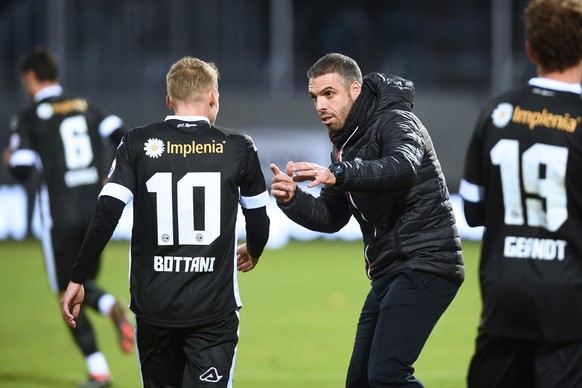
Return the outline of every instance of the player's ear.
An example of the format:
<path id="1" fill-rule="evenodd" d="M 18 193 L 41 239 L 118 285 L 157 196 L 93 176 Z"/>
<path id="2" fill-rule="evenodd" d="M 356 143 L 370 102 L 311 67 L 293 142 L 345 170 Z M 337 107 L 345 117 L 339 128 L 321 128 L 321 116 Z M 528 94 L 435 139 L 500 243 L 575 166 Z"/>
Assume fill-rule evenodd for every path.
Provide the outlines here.
<path id="1" fill-rule="evenodd" d="M 355 100 L 359 95 L 361 91 L 361 84 L 358 82 L 354 80 L 350 86 L 349 91 L 351 98 Z"/>
<path id="2" fill-rule="evenodd" d="M 209 105 L 212 107 L 216 106 L 218 104 L 219 94 L 217 89 L 213 88 L 211 88 L 209 92 Z"/>
<path id="3" fill-rule="evenodd" d="M 533 49 L 528 41 L 525 42 L 526 50 L 527 54 L 529 58 L 533 63 L 537 65 L 539 63 L 537 54 Z"/>
<path id="4" fill-rule="evenodd" d="M 174 107 L 171 101 L 169 96 L 167 94 L 166 99 L 166 103 L 169 109 L 173 111 L 175 111 Z"/>

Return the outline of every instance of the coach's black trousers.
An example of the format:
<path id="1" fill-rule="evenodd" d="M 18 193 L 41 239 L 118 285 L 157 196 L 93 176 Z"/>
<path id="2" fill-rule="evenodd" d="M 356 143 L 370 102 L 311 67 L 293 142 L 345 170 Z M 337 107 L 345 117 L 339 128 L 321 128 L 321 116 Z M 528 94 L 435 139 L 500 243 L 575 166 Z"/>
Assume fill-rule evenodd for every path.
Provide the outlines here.
<path id="1" fill-rule="evenodd" d="M 424 272 L 409 270 L 404 271 L 373 281 L 371 289 L 364 304 L 359 320 L 353 352 L 348 371 L 346 388 L 382 387 L 423 387 L 422 383 L 414 377 L 414 364 L 437 321 L 449 305 L 458 291 L 459 285 L 438 276 Z"/>

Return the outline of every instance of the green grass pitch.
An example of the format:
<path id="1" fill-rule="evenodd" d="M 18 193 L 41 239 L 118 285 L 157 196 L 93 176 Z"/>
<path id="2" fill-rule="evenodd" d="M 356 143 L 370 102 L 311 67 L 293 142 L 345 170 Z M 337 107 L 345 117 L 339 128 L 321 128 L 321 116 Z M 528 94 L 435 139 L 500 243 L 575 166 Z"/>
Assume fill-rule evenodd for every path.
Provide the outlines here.
<path id="1" fill-rule="evenodd" d="M 365 273 L 361 243 L 330 240 L 317 240 L 306 242 L 293 241 L 282 249 L 266 250 L 258 267 L 250 273 L 239 274 L 239 282 L 244 306 L 241 312 L 240 338 L 235 375 L 235 387 L 242 388 L 336 388 L 343 386 L 360 308 L 370 285 Z M 45 275 L 40 246 L 36 240 L 0 242 L 0 387 L 21 388 L 73 387 L 86 378 L 84 363 L 61 319 L 58 301 L 50 292 Z M 480 302 L 477 281 L 479 243 L 464 242 L 466 280 L 457 297 L 437 325 L 416 365 L 416 375 L 429 388 L 462 388 L 465 384 L 465 377 L 479 318 Z M 126 355 L 117 347 L 113 325 L 106 318 L 91 314 L 93 324 L 97 329 L 99 343 L 109 362 L 114 378 L 114 386 L 120 388 L 140 387 L 139 373 L 135 354 Z M 128 242 L 111 242 L 106 249 L 99 282 L 107 289 L 128 300 Z"/>

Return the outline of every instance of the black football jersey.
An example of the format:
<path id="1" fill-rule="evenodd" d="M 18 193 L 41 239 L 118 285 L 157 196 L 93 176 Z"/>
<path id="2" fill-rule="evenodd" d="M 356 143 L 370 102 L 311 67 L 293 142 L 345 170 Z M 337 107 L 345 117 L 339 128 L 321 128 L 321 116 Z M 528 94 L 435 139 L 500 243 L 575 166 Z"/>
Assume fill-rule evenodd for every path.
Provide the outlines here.
<path id="1" fill-rule="evenodd" d="M 238 292 L 236 262 L 236 221 L 239 203 L 243 208 L 253 209 L 266 206 L 269 200 L 265 181 L 254 144 L 248 136 L 211 125 L 199 117 L 168 116 L 164 122 L 133 129 L 125 135 L 118 149 L 109 182 L 100 195 L 109 195 L 127 203 L 133 199 L 133 221 L 130 260 L 131 309 L 141 318 L 155 325 L 173 327 L 190 326 L 212 320 L 232 311 L 241 305 Z"/>
<path id="2" fill-rule="evenodd" d="M 11 122 L 12 133 L 10 143 L 13 153 L 10 160 L 11 167 L 29 166 L 38 168 L 49 194 L 50 202 L 50 212 L 54 223 L 65 225 L 87 224 L 90 220 L 110 162 L 105 159 L 113 155 L 106 153 L 104 141 L 112 132 L 123 126 L 120 117 L 105 114 L 88 103 L 85 99 L 64 97 L 59 93 L 60 87 L 55 88 L 56 93 L 35 103 Z"/>
<path id="3" fill-rule="evenodd" d="M 582 338 L 582 241 L 582 180 L 580 174 L 582 163 L 582 102 L 579 86 L 570 88 L 565 84 L 545 79 L 535 78 L 527 85 L 493 97 L 489 100 L 478 121 L 467 151 L 464 176 L 461 184 L 460 193 L 464 200 L 484 206 L 484 231 L 480 269 L 483 304 L 482 329 L 495 335 L 555 341 Z"/>

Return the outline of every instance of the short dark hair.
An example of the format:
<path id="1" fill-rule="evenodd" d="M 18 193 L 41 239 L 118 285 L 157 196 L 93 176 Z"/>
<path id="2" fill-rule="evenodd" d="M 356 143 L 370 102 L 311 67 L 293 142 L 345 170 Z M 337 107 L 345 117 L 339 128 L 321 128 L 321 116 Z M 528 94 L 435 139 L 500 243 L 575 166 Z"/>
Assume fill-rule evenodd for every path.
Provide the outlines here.
<path id="1" fill-rule="evenodd" d="M 536 55 L 540 66 L 545 72 L 562 71 L 579 63 L 582 59 L 582 2 L 578 0 L 532 0 L 524 11 L 526 38 L 532 50 Z"/>
<path id="2" fill-rule="evenodd" d="M 40 82 L 41 81 L 56 81 L 58 78 L 58 65 L 56 60 L 48 50 L 44 48 L 37 48 L 32 51 L 23 58 L 20 64 L 20 68 L 21 72 L 33 71 Z"/>
<path id="3" fill-rule="evenodd" d="M 337 73 L 344 79 L 347 88 L 354 81 L 356 81 L 360 84 L 362 84 L 362 73 L 356 61 L 345 55 L 337 53 L 328 53 L 317 61 L 307 72 L 307 77 L 310 79 L 332 73 Z"/>

